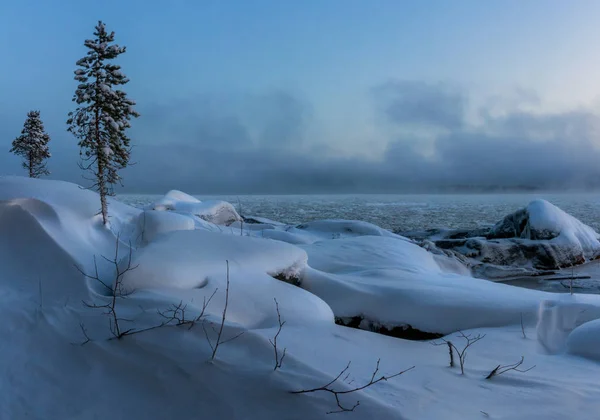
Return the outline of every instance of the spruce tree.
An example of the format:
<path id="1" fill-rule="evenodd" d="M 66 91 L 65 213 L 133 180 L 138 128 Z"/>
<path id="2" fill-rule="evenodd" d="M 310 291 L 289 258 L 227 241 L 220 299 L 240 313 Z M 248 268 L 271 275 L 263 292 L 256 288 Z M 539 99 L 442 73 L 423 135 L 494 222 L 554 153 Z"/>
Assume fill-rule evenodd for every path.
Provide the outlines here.
<path id="1" fill-rule="evenodd" d="M 40 111 L 31 110 L 27 115 L 21 135 L 14 140 L 10 152 L 15 154 L 24 158 L 22 165 L 28 172 L 30 178 L 37 178 L 43 175 L 47 175 L 50 173 L 46 167 L 46 160 L 51 157 L 48 145 L 50 139 L 49 135 L 45 132 L 43 124 L 40 118 Z"/>
<path id="2" fill-rule="evenodd" d="M 99 21 L 95 28 L 94 39 L 85 40 L 84 45 L 88 50 L 87 55 L 76 62 L 75 79 L 79 84 L 72 99 L 78 106 L 75 111 L 69 113 L 68 130 L 78 138 L 82 160 L 80 167 L 93 173 L 93 186 L 99 193 L 101 201 L 101 212 L 104 224 L 108 224 L 108 213 L 107 196 L 113 195 L 113 185 L 122 181 L 118 171 L 128 166 L 131 152 L 130 140 L 125 131 L 130 127 L 130 118 L 140 116 L 134 109 L 135 102 L 127 97 L 126 92 L 114 88 L 126 84 L 129 80 L 121 71 L 119 66 L 110 62 L 127 50 L 114 43 L 115 32 L 108 33 L 103 22 Z"/>

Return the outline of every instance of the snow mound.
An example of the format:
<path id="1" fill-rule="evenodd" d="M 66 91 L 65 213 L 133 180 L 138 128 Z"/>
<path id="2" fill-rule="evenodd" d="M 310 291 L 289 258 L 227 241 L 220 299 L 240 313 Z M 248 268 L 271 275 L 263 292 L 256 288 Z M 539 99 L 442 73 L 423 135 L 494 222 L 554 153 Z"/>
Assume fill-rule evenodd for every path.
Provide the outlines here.
<path id="1" fill-rule="evenodd" d="M 569 353 L 585 357 L 596 360 L 600 360 L 600 318 L 586 323 L 574 329 L 569 335 L 566 343 L 567 349 Z"/>
<path id="2" fill-rule="evenodd" d="M 4 291 L 8 289 L 18 293 L 24 293 L 32 297 L 36 301 L 40 301 L 40 294 L 43 289 L 45 301 L 63 300 L 67 295 L 82 298 L 87 296 L 87 288 L 84 281 L 80 279 L 75 268 L 75 261 L 43 226 L 42 222 L 47 225 L 51 224 L 60 225 L 59 218 L 55 210 L 47 204 L 35 199 L 16 199 L 7 201 L 0 201 L 0 265 L 2 272 L 0 279 L 1 286 Z"/>
<path id="3" fill-rule="evenodd" d="M 354 220 L 331 219 L 329 220 L 319 220 L 301 224 L 296 226 L 296 229 L 305 231 L 319 236 L 323 239 L 336 239 L 344 237 L 348 237 L 363 236 L 367 235 L 372 236 L 380 236 L 398 238 L 402 237 L 379 227 L 373 224 L 366 222 Z"/>
<path id="4" fill-rule="evenodd" d="M 276 313 L 273 298 L 277 299 L 289 322 L 293 320 L 302 323 L 312 320 L 332 322 L 333 316 L 328 305 L 315 296 L 272 277 L 297 277 L 306 266 L 307 256 L 304 251 L 294 246 L 273 241 L 243 236 L 227 235 L 200 230 L 169 232 L 134 253 L 132 264 L 138 267 L 123 276 L 123 285 L 126 290 L 160 289 L 162 293 L 177 295 L 188 301 L 202 302 L 204 297 L 208 298 L 216 288 L 220 291 L 209 309 L 218 315 L 222 310 L 226 285 L 226 260 L 229 261 L 231 287 L 227 319 L 249 328 L 276 325 Z M 167 291 L 167 289 L 178 289 L 186 292 Z"/>
<path id="5" fill-rule="evenodd" d="M 185 203 L 200 203 L 201 201 L 190 195 L 178 190 L 170 190 L 165 196 L 158 200 L 154 205 L 154 207 L 158 207 L 162 206 L 169 210 L 174 210 L 178 204 Z"/>
<path id="6" fill-rule="evenodd" d="M 139 216 L 138 223 L 138 227 L 140 232 L 139 236 L 142 243 L 148 243 L 153 241 L 158 235 L 173 231 L 182 230 L 195 230 L 196 224 L 193 218 L 188 216 L 172 212 L 167 212 L 151 210 L 146 210 Z"/>
<path id="7" fill-rule="evenodd" d="M 237 221 L 241 221 L 242 219 L 231 204 L 225 201 L 213 200 L 203 202 L 187 194 L 177 190 L 171 190 L 166 195 L 151 206 L 151 209 L 163 211 L 167 210 L 182 213 L 192 214 L 204 220 L 215 224 L 227 226 Z"/>
<path id="8" fill-rule="evenodd" d="M 600 318 L 600 308 L 597 300 L 597 296 L 591 295 L 574 295 L 560 294 L 555 296 L 552 300 L 545 300 L 540 303 L 537 326 L 536 328 L 538 341 L 546 352 L 553 354 L 557 353 L 561 353 L 567 350 L 568 342 L 571 341 L 571 334 L 582 325 L 594 320 Z M 579 349 L 576 345 L 574 349 Z M 576 337 L 582 334 L 578 333 Z"/>
<path id="9" fill-rule="evenodd" d="M 266 229 L 263 231 L 261 231 L 261 235 L 265 238 L 269 238 L 275 240 L 297 245 L 306 244 L 310 244 L 316 241 L 318 239 L 313 237 L 308 237 L 307 235 L 297 234 L 288 231 L 272 229 Z"/>
<path id="10" fill-rule="evenodd" d="M 546 293 L 503 285 L 457 274 L 454 268 L 441 265 L 433 255 L 417 245 L 391 237 L 365 236 L 318 242 L 302 246 L 308 254 L 309 267 L 302 278 L 301 286 L 325 300 L 331 307 L 337 318 L 363 317 L 369 321 L 392 327 L 406 325 L 427 332 L 447 334 L 455 331 L 485 326 L 499 326 L 517 324 L 522 313 L 526 320 L 534 320 L 540 299 L 548 298 Z"/>
<path id="11" fill-rule="evenodd" d="M 38 301 L 41 292 L 46 300 L 79 300 L 88 296 L 88 283 L 75 267 L 76 265 L 86 272 L 94 272 L 92 255 L 114 255 L 116 239 L 114 234 L 102 225 L 98 213 L 100 202 L 96 194 L 71 183 L 16 177 L 0 177 L 0 265 L 3 269 L 0 281 L 10 289 L 34 295 Z M 109 199 L 109 213 L 112 229 L 120 228 L 126 241 L 131 230 L 130 225 L 140 211 Z M 104 261 L 98 261 L 98 269 L 102 274 L 109 268 Z M 126 251 L 127 246 L 123 246 L 122 251 Z"/>

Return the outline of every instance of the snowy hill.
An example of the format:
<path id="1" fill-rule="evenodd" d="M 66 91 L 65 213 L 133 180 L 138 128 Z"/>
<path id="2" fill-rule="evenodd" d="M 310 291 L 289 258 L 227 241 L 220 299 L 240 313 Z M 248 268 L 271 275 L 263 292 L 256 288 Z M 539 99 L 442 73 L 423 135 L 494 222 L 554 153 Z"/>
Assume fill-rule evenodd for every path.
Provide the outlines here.
<path id="1" fill-rule="evenodd" d="M 355 392 L 339 395 L 341 407 L 351 408 L 360 400 L 354 411 L 337 415 L 359 419 L 586 418 L 600 408 L 600 383 L 592 379 L 600 374 L 597 345 L 600 339 L 600 295 L 553 295 L 475 279 L 449 258 L 428 252 L 410 240 L 361 221 L 321 221 L 292 227 L 259 218 L 243 225 L 231 205 L 193 202 L 184 193 L 172 192 L 151 209 L 139 210 L 114 201 L 109 202 L 110 228 L 101 225 L 98 196 L 69 183 L 8 177 L 0 178 L 0 331 L 3 335 L 0 418 L 65 419 L 188 418 L 198 416 L 209 419 L 328 419 L 327 412 L 340 410 L 333 392 L 290 393 L 330 384 L 330 390 L 343 391 L 362 386 L 374 378 L 413 369 Z M 468 349 L 464 376 L 457 367 L 449 368 L 447 345 L 433 346 L 429 341 L 410 341 L 338 325 L 333 320 L 362 316 L 361 328 L 410 326 L 425 332 L 443 334 L 459 348 L 463 346 L 457 331 L 485 337 Z M 110 316 L 105 313 L 116 277 L 122 280 L 123 295 L 114 300 L 124 337 L 115 340 Z M 555 239 L 577 239 L 585 250 L 588 231 L 567 218 Z M 524 374 L 513 370 L 489 380 L 483 379 L 497 366 L 518 362 L 524 356 L 523 368 L 537 366 Z M 530 227 L 554 232 L 530 213 Z M 226 306 L 221 345 L 211 361 Z M 540 203 L 540 213 L 560 214 Z M 286 353 L 279 369 L 274 365 L 285 347 Z M 272 344 L 283 320 L 276 352 Z M 350 368 L 332 383 L 350 361 Z M 380 358 L 379 373 L 372 374 Z"/>

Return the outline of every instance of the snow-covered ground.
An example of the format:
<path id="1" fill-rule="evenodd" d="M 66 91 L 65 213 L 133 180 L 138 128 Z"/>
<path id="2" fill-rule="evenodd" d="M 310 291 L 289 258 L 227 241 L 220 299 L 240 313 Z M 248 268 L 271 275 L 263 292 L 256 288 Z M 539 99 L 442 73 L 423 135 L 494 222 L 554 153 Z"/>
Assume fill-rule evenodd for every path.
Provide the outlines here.
<path id="1" fill-rule="evenodd" d="M 110 228 L 101 225 L 96 194 L 69 183 L 8 177 L 0 178 L 0 332 L 2 336 L 0 418 L 65 419 L 125 418 L 290 419 L 328 418 L 327 412 L 339 410 L 332 392 L 290 393 L 327 385 L 351 362 L 347 371 L 329 387 L 339 392 L 368 384 L 379 358 L 379 374 L 390 375 L 415 366 L 404 374 L 352 393 L 339 395 L 341 405 L 349 408 L 360 402 L 353 412 L 329 415 L 360 419 L 581 419 L 594 418 L 600 407 L 600 295 L 555 294 L 476 279 L 455 261 L 429 252 L 407 239 L 365 222 L 341 220 L 321 221 L 292 226 L 254 217 L 256 223 L 242 223 L 234 207 L 226 203 L 205 203 L 175 191 L 142 210 L 110 200 Z M 421 331 L 443 334 L 462 350 L 460 333 L 486 336 L 468 349 L 464 376 L 458 367 L 450 368 L 448 350 L 443 341 L 410 341 L 334 324 L 334 318 L 362 317 L 364 324 L 398 327 L 409 325 Z M 95 306 L 111 305 L 110 291 L 95 276 L 112 287 L 118 271 L 125 296 L 115 300 L 121 330 L 135 333 L 111 340 L 111 317 Z M 523 372 L 510 371 L 489 380 L 483 378 L 498 365 L 517 363 L 524 356 Z M 275 338 L 280 324 L 276 304 L 284 324 L 278 337 L 279 358 L 287 349 L 280 369 L 275 370 L 275 352 L 269 340 Z M 170 314 L 191 321 L 204 310 L 204 317 L 196 323 L 162 325 Z M 226 304 L 228 310 L 216 359 L 210 361 Z"/>

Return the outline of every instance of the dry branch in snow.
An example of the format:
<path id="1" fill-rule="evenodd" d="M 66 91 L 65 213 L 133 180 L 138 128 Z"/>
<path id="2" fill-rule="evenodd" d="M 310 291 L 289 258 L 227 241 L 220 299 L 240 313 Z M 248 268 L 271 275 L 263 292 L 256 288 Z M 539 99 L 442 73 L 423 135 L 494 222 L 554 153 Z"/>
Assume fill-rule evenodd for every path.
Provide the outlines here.
<path id="1" fill-rule="evenodd" d="M 535 368 L 535 365 L 527 369 L 518 369 L 523 364 L 524 360 L 524 356 L 522 356 L 520 361 L 516 363 L 508 365 L 499 365 L 495 368 L 487 375 L 485 379 L 490 379 L 495 376 L 498 376 L 502 374 L 512 370 L 523 373 Z"/>
<path id="2" fill-rule="evenodd" d="M 213 327 L 213 331 L 217 334 L 217 338 L 215 343 L 213 344 L 212 340 L 210 339 L 209 334 L 205 327 L 204 322 L 202 325 L 205 335 L 206 339 L 209 344 L 212 351 L 211 362 L 215 357 L 219 346 L 228 342 L 234 340 L 244 334 L 243 331 L 236 335 L 228 339 L 223 341 L 221 340 L 225 322 L 228 304 L 229 296 L 230 277 L 229 272 L 229 262 L 230 261 L 226 260 L 227 271 L 226 286 L 226 292 L 225 303 L 223 311 L 219 330 L 217 332 Z"/>
<path id="3" fill-rule="evenodd" d="M 344 406 L 340 400 L 340 395 L 348 394 L 362 390 L 382 381 L 386 381 L 413 369 L 415 366 L 409 368 L 395 374 L 388 376 L 381 375 L 380 377 L 376 378 L 379 371 L 380 358 L 379 360 L 378 358 L 376 367 L 369 382 L 361 386 L 346 390 L 337 391 L 332 388 L 332 385 L 342 377 L 349 369 L 351 362 L 348 362 L 347 366 L 330 382 L 320 387 L 305 390 L 295 391 L 289 391 L 293 394 L 302 394 L 322 391 L 323 392 L 328 392 L 334 395 L 338 409 L 326 413 L 328 414 L 353 411 L 360 405 L 360 401 L 358 401 L 350 407 Z M 343 381 L 347 379 L 349 375 L 349 373 L 345 376 Z"/>
<path id="4" fill-rule="evenodd" d="M 455 344 L 450 341 L 443 338 L 441 343 L 437 342 L 431 343 L 434 345 L 447 345 L 450 351 L 450 366 L 454 366 L 453 353 L 452 349 L 458 354 L 459 358 L 459 362 L 461 370 L 461 374 L 464 374 L 464 367 L 467 353 L 467 349 L 474 344 L 485 337 L 485 333 L 484 335 L 478 334 L 474 336 L 470 334 L 468 336 L 461 331 L 459 331 L 459 335 L 457 337 L 461 338 L 465 340 L 465 344 L 463 348 L 459 349 Z"/>
<path id="5" fill-rule="evenodd" d="M 278 337 L 281 332 L 282 328 L 286 321 L 282 321 L 277 300 L 274 298 L 275 303 L 276 305 L 276 309 L 278 317 L 278 322 L 279 326 L 278 330 L 273 339 L 273 340 L 269 339 L 269 343 L 270 342 L 274 349 L 275 357 L 275 365 L 274 370 L 276 370 L 282 366 L 283 359 L 285 358 L 286 352 L 286 348 L 283 349 L 281 356 L 279 356 L 279 352 L 277 346 L 277 341 Z"/>
<path id="6" fill-rule="evenodd" d="M 77 270 L 83 275 L 88 278 L 98 282 L 110 293 L 110 301 L 102 305 L 83 301 L 84 305 L 90 308 L 99 309 L 104 309 L 106 315 L 109 315 L 110 319 L 109 321 L 110 329 L 113 338 L 120 339 L 125 336 L 132 333 L 136 329 L 123 329 L 120 321 L 130 321 L 119 317 L 116 310 L 116 306 L 118 298 L 126 298 L 132 291 L 124 291 L 122 282 L 124 274 L 137 268 L 137 265 L 132 267 L 132 250 L 131 243 L 129 243 L 129 251 L 126 269 L 121 269 L 119 262 L 119 250 L 120 238 L 117 234 L 116 239 L 115 255 L 112 259 L 102 256 L 103 259 L 115 266 L 114 286 L 102 280 L 99 275 L 97 265 L 96 256 L 94 256 L 94 274 L 91 275 L 86 273 L 76 265 Z"/>

